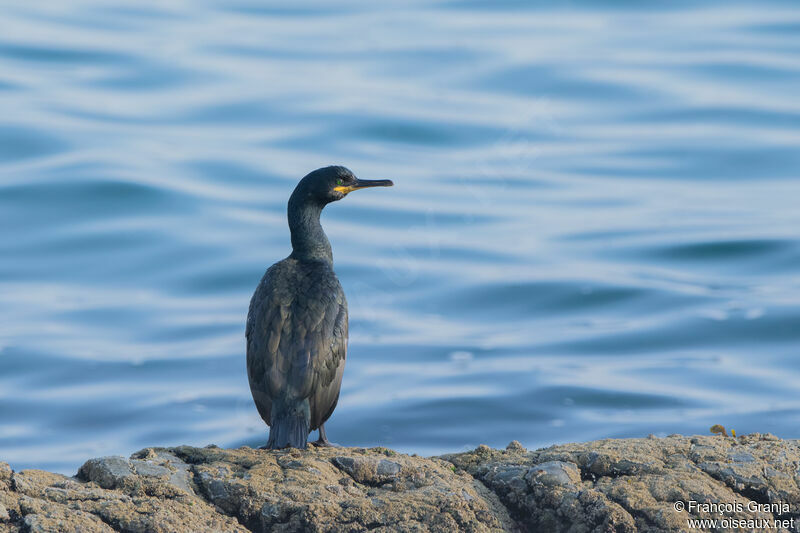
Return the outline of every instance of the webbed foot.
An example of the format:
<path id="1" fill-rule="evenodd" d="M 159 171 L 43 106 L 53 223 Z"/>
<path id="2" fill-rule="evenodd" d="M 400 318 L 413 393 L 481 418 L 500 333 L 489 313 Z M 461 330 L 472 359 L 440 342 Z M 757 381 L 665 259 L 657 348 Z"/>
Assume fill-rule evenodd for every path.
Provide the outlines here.
<path id="1" fill-rule="evenodd" d="M 317 440 L 309 443 L 310 444 L 316 447 L 341 447 L 340 445 L 333 443 L 332 443 L 326 439 L 321 438 Z"/>
<path id="2" fill-rule="evenodd" d="M 327 438 L 326 432 L 323 423 L 319 428 L 319 440 L 309 443 L 317 447 L 341 447 L 338 445 L 330 442 Z"/>

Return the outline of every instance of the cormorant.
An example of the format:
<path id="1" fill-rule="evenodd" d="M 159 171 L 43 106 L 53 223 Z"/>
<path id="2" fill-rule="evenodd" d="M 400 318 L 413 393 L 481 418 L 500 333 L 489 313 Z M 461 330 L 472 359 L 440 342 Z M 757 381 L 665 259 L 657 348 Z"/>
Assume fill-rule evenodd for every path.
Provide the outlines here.
<path id="1" fill-rule="evenodd" d="M 334 271 L 331 246 L 320 224 L 320 213 L 328 203 L 342 199 L 351 191 L 369 187 L 394 185 L 390 180 L 359 180 L 349 169 L 339 166 L 329 166 L 311 172 L 300 181 L 289 199 L 287 213 L 293 251 L 288 257 L 272 265 L 266 272 L 251 299 L 246 327 L 248 376 L 252 395 L 260 415 L 270 428 L 266 449 L 276 449 L 288 447 L 305 448 L 310 431 L 319 428 L 319 440 L 313 444 L 330 447 L 323 424 L 331 415 L 338 400 L 346 356 L 348 335 L 348 313 L 345 295 Z"/>

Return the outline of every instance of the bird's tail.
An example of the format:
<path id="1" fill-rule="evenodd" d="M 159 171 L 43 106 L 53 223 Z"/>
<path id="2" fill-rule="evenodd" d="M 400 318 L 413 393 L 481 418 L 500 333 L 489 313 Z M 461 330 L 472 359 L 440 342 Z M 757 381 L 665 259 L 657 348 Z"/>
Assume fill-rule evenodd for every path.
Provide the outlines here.
<path id="1" fill-rule="evenodd" d="M 307 441 L 310 430 L 310 409 L 308 399 L 272 404 L 270 431 L 266 449 L 279 449 L 290 447 L 302 449 L 306 448 Z"/>

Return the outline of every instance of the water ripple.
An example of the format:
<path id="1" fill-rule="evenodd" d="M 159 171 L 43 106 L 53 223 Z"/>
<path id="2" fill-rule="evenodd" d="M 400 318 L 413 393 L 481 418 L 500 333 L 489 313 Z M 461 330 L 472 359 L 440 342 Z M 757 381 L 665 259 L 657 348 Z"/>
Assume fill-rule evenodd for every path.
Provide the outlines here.
<path id="1" fill-rule="evenodd" d="M 267 433 L 249 397 L 244 366 L 244 320 L 252 291 L 268 265 L 290 253 L 285 203 L 298 177 L 316 167 L 341 162 L 364 178 L 392 178 L 394 189 L 354 193 L 322 216 L 350 305 L 350 348 L 341 401 L 327 428 L 334 441 L 349 445 L 388 445 L 412 453 L 439 453 L 518 439 L 531 448 L 569 440 L 705 431 L 713 424 L 798 438 L 799 327 L 800 125 L 797 13 L 783 2 L 731 6 L 718 3 L 589 4 L 550 7 L 522 2 L 348 3 L 335 10 L 316 1 L 281 8 L 247 1 L 168 5 L 127 1 L 110 6 L 91 0 L 78 0 L 66 8 L 55 3 L 8 6 L 0 47 L 0 89 L 4 100 L 0 138 L 0 457 L 17 468 L 40 467 L 72 474 L 87 456 L 128 453 L 145 446 L 181 444 L 262 445 Z"/>

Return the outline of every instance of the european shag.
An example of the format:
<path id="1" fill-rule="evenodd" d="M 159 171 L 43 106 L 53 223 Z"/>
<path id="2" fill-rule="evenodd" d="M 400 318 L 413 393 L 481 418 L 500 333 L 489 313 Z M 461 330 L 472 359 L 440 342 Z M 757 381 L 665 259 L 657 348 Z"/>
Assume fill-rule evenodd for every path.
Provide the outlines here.
<path id="1" fill-rule="evenodd" d="M 337 405 L 346 357 L 348 336 L 348 310 L 344 292 L 334 272 L 331 246 L 320 224 L 320 212 L 329 203 L 342 199 L 351 191 L 369 187 L 394 185 L 390 180 L 359 180 L 349 169 L 339 166 L 331 166 L 312 171 L 301 180 L 290 197 L 287 211 L 293 251 L 289 256 L 271 266 L 266 272 L 251 299 L 246 327 L 248 376 L 252 395 L 259 413 L 270 429 L 266 449 L 278 449 L 288 447 L 305 448 L 310 431 L 319 429 L 319 440 L 313 444 L 330 446 L 323 426 Z"/>

